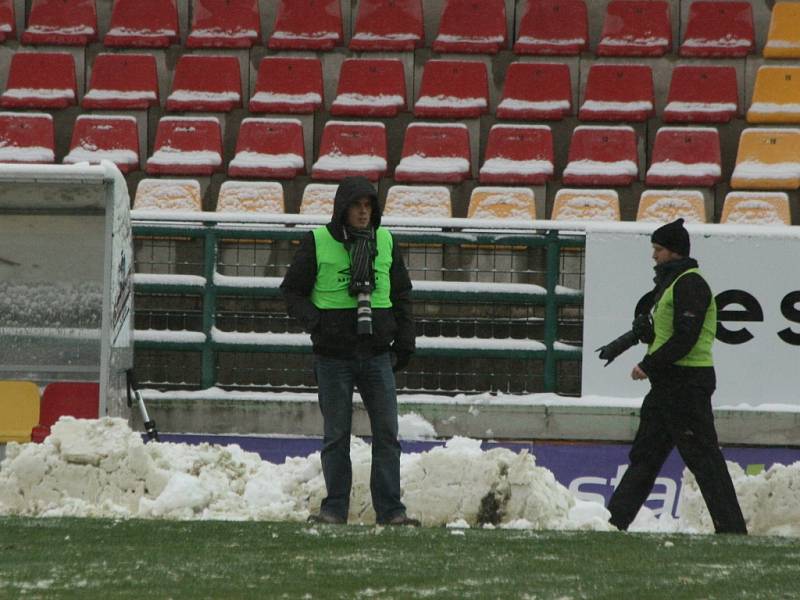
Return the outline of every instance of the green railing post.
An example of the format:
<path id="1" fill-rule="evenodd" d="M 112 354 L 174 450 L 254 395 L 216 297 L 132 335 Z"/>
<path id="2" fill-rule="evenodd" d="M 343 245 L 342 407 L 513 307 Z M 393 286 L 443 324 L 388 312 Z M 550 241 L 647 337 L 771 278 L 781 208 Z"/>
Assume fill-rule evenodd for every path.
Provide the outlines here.
<path id="1" fill-rule="evenodd" d="M 203 332 L 206 337 L 202 352 L 201 383 L 203 390 L 215 386 L 215 356 L 212 345 L 212 331 L 215 322 L 216 308 L 216 287 L 214 283 L 214 275 L 216 271 L 217 255 L 217 241 L 214 226 L 207 225 L 204 237 L 204 257 L 203 270 L 206 281 L 203 297 Z"/>
<path id="2" fill-rule="evenodd" d="M 555 358 L 554 345 L 557 338 L 558 322 L 558 304 L 556 296 L 556 290 L 559 278 L 559 265 L 560 255 L 559 232 L 551 229 L 547 234 L 546 259 L 546 281 L 545 324 L 544 341 L 546 348 L 544 371 L 544 388 L 546 392 L 555 392 L 557 383 L 557 366 Z"/>

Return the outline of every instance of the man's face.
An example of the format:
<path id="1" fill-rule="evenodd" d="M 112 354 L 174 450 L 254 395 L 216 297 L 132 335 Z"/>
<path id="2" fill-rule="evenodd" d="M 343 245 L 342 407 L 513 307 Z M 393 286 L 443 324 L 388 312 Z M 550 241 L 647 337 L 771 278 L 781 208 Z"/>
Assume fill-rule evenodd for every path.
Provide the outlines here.
<path id="1" fill-rule="evenodd" d="M 365 229 L 369 227 L 371 221 L 372 211 L 372 200 L 368 197 L 361 197 L 350 204 L 347 213 L 347 222 L 349 226 L 358 229 Z"/>
<path id="2" fill-rule="evenodd" d="M 682 256 L 654 242 L 652 245 L 653 250 L 652 257 L 656 264 L 660 265 L 683 257 Z"/>

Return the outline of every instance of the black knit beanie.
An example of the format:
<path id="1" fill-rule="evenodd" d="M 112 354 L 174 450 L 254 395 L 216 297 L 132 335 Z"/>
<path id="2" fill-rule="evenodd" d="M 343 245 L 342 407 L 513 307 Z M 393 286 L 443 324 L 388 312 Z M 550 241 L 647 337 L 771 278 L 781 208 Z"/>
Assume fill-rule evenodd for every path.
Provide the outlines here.
<path id="1" fill-rule="evenodd" d="M 680 218 L 659 228 L 654 231 L 651 237 L 651 242 L 662 246 L 684 257 L 690 256 L 690 240 L 688 232 L 683 226 L 684 220 L 681 218 Z"/>

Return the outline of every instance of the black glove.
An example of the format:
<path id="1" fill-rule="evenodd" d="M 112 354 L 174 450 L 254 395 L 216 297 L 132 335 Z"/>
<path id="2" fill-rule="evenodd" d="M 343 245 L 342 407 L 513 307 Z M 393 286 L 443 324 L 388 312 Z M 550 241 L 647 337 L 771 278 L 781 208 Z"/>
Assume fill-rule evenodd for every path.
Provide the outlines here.
<path id="1" fill-rule="evenodd" d="M 632 327 L 632 332 L 640 342 L 650 344 L 655 338 L 654 328 L 651 315 L 645 313 L 639 315 L 633 320 Z"/>
<path id="2" fill-rule="evenodd" d="M 391 358 L 392 368 L 393 372 L 397 372 L 402 370 L 406 368 L 409 364 L 412 353 L 405 351 L 397 349 L 392 349 L 390 355 L 391 353 Z"/>

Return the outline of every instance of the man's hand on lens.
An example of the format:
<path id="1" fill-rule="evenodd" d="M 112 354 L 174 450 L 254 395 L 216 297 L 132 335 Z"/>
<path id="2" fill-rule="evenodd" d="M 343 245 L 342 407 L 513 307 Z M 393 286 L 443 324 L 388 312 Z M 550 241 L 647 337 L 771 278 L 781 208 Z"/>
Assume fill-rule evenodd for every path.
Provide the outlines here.
<path id="1" fill-rule="evenodd" d="M 632 330 L 638 340 L 641 342 L 649 344 L 654 340 L 655 335 L 651 318 L 649 314 L 639 314 L 634 320 L 632 324 Z"/>
<path id="2" fill-rule="evenodd" d="M 631 373 L 631 378 L 634 380 L 644 380 L 648 378 L 648 375 L 641 369 L 639 365 L 635 365 Z"/>

